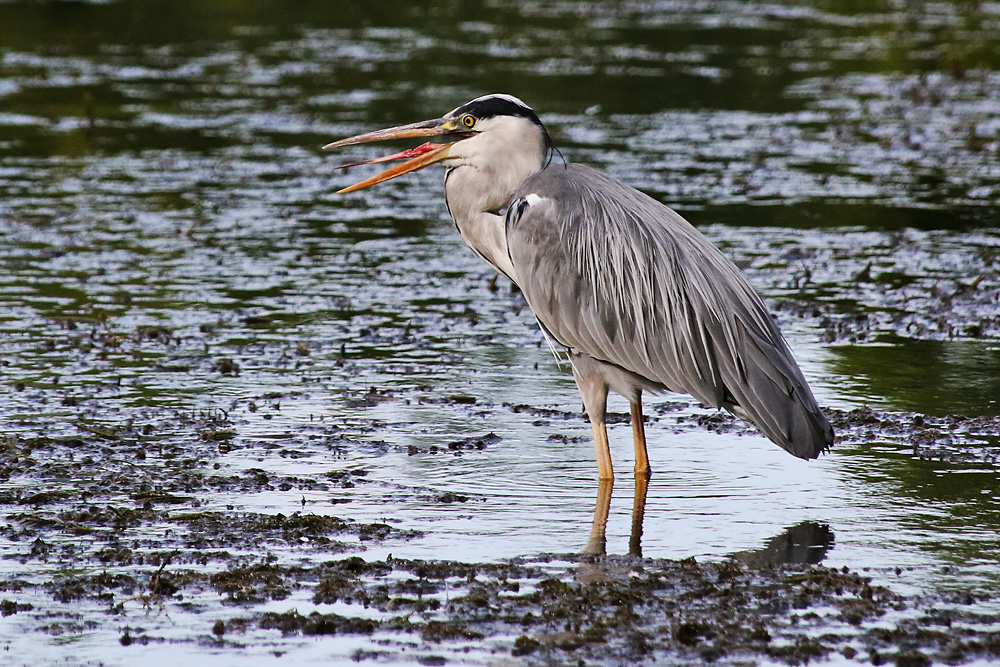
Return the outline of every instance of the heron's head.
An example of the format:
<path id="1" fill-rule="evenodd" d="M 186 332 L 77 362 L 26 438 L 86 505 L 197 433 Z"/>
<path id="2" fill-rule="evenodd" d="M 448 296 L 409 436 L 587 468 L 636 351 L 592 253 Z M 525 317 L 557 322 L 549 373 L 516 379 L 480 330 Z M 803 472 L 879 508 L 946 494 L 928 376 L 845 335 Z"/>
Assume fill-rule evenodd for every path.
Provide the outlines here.
<path id="1" fill-rule="evenodd" d="M 439 162 L 450 168 L 468 166 L 520 180 L 543 167 L 548 160 L 552 144 L 549 135 L 533 110 L 516 97 L 504 94 L 492 94 L 477 98 L 457 108 L 440 118 L 376 131 L 333 142 L 322 148 L 327 149 L 370 142 L 419 137 L 442 137 L 446 143 L 425 143 L 415 148 L 386 156 L 340 166 L 345 167 L 403 159 L 407 161 L 339 192 L 343 193 L 368 187 Z"/>

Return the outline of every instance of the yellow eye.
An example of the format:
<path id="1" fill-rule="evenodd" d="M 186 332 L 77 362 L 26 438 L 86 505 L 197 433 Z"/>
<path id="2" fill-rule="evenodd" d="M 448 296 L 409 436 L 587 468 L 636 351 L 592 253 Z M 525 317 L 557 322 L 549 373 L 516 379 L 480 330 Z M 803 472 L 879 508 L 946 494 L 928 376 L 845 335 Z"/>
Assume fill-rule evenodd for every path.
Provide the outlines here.
<path id="1" fill-rule="evenodd" d="M 474 126 L 476 122 L 476 120 L 473 116 L 469 115 L 465 115 L 462 119 L 462 121 L 465 126 L 470 128 Z"/>

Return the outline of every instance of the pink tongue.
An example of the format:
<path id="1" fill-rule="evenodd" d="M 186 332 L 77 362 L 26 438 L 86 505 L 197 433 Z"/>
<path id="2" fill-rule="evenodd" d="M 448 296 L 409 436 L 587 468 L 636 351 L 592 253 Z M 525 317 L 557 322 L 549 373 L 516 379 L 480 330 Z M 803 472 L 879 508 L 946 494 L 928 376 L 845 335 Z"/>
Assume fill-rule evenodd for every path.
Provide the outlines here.
<path id="1" fill-rule="evenodd" d="M 445 144 L 438 144 L 430 142 L 427 142 L 413 149 L 409 149 L 382 159 L 386 160 L 409 158 L 417 157 L 443 146 Z"/>
<path id="2" fill-rule="evenodd" d="M 338 169 L 346 168 L 368 164 L 383 162 L 402 159 L 410 159 L 415 158 L 439 148 L 445 144 L 438 144 L 430 142 L 426 142 L 420 146 L 394 154 L 368 160 L 342 164 L 336 167 Z"/>

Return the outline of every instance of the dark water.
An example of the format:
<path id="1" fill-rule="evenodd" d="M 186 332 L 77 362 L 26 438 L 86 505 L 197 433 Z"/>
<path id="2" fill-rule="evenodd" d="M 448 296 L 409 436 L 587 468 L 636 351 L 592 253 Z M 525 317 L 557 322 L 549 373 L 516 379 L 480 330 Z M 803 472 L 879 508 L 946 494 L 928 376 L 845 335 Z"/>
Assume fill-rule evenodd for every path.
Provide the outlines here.
<path id="1" fill-rule="evenodd" d="M 81 428 L 161 421 L 171 412 L 225 410 L 235 425 L 234 447 L 204 463 L 225 470 L 260 468 L 295 476 L 333 468 L 368 469 L 371 483 L 343 493 L 350 517 L 427 531 L 422 538 L 370 548 L 367 554 L 484 560 L 584 548 L 597 489 L 589 434 L 568 369 L 555 366 L 520 298 L 463 247 L 443 208 L 440 171 L 429 170 L 345 197 L 333 192 L 370 173 L 334 171 L 345 156 L 324 154 L 317 147 L 349 134 L 436 116 L 481 93 L 515 93 L 538 111 L 567 158 L 602 168 L 682 211 L 739 263 L 772 306 L 823 405 L 843 411 L 869 405 L 899 419 L 1000 416 L 1000 232 L 1000 4 L 961 2 L 613 2 L 445 3 L 211 2 L 137 0 L 116 2 L 0 2 L 0 414 L 6 438 L 77 436 Z M 707 412 L 672 395 L 650 406 L 651 484 L 642 543 L 646 556 L 715 558 L 756 548 L 802 521 L 828 524 L 836 537 L 826 562 L 854 566 L 915 568 L 906 586 L 940 581 L 943 565 L 968 566 L 954 577 L 996 588 L 1000 550 L 995 430 L 959 427 L 922 454 L 907 439 L 853 434 L 834 454 L 810 465 L 792 459 L 757 435 L 708 432 L 693 421 Z M 333 513 L 327 493 L 296 490 L 206 497 L 208 506 L 291 513 L 302 499 Z M 623 478 L 612 500 L 607 549 L 624 553 L 630 532 L 631 483 Z M 501 439 L 480 455 L 435 455 L 430 449 L 493 432 Z M 75 483 L 13 475 L 0 482 L 9 493 Z M 611 432 L 617 469 L 630 469 L 627 426 Z M 7 561 L 5 575 L 42 576 L 43 565 Z M 444 492 L 468 495 L 472 503 L 433 503 Z M 364 159 L 388 150 L 374 145 L 346 153 Z M 299 455 L 279 455 L 267 442 L 283 442 Z"/>

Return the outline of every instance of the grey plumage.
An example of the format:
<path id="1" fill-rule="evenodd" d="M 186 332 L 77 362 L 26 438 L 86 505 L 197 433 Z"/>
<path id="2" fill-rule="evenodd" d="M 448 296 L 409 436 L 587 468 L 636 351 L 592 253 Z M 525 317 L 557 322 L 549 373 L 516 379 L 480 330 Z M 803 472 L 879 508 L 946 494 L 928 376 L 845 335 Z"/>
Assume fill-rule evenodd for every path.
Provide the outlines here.
<path id="1" fill-rule="evenodd" d="M 518 284 L 536 317 L 551 337 L 569 349 L 631 373 L 641 388 L 691 394 L 704 404 L 727 409 L 755 424 L 775 443 L 800 458 L 813 458 L 833 442 L 833 435 L 779 331 L 763 303 L 733 263 L 678 214 L 653 199 L 597 171 L 584 166 L 556 164 L 536 173 L 520 184 L 506 219 L 507 247 L 519 277 Z"/>
<path id="2" fill-rule="evenodd" d="M 550 164 L 552 141 L 534 111 L 510 95 L 486 95 L 461 106 L 441 118 L 360 135 L 329 144 L 327 148 L 402 137 L 445 136 L 453 143 L 431 144 L 376 160 L 413 159 L 340 192 L 369 186 L 439 161 L 446 166 L 445 193 L 449 211 L 468 247 L 519 286 L 547 337 L 566 349 L 593 428 L 600 477 L 613 477 L 605 424 L 606 396 L 611 389 L 630 401 L 637 474 L 649 475 L 641 402 L 642 390 L 688 393 L 707 405 L 724 408 L 751 422 L 780 447 L 801 458 L 814 458 L 833 443 L 834 435 L 766 307 L 735 265 L 676 212 L 621 182 L 583 165 Z"/>

